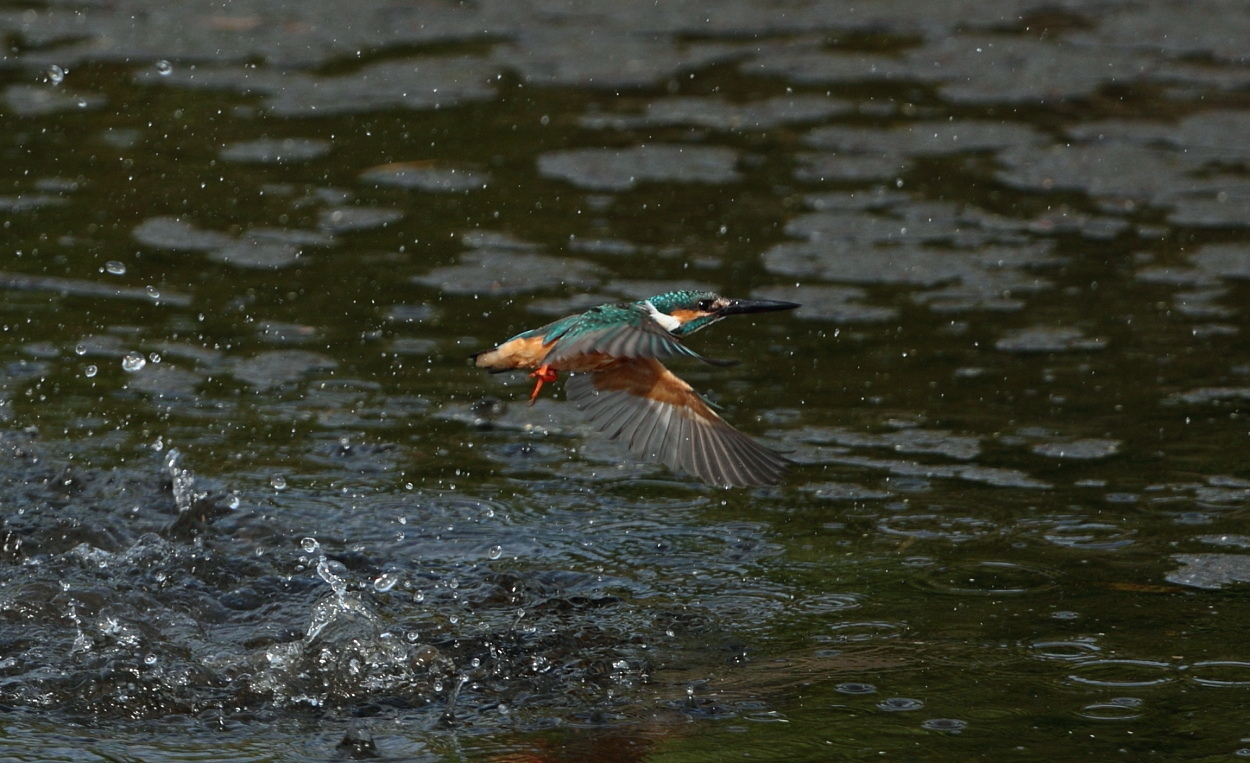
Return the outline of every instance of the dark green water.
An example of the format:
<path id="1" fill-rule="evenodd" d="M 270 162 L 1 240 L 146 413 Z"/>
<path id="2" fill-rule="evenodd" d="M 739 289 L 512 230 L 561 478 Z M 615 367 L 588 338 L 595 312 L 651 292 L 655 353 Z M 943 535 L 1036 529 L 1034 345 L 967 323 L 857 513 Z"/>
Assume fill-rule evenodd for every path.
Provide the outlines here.
<path id="1" fill-rule="evenodd" d="M 1223 2 L 1196 13 L 1122 3 L 976 6 L 616 3 L 579 6 L 475 3 L 190 7 L 0 4 L 7 51 L 0 67 L 0 514 L 0 746 L 4 760 L 456 760 L 1221 759 L 1250 754 L 1243 716 L 1250 680 L 1245 583 L 1250 580 L 1245 283 L 1250 277 L 1250 112 L 1244 111 L 1245 10 Z M 670 364 L 742 430 L 788 452 L 797 463 L 780 487 L 722 491 L 635 459 L 595 434 L 556 389 L 528 407 L 529 380 L 482 374 L 466 356 L 569 311 L 694 285 L 734 296 L 797 300 L 801 310 L 728 320 L 688 340 L 699 353 L 740 365 Z"/>

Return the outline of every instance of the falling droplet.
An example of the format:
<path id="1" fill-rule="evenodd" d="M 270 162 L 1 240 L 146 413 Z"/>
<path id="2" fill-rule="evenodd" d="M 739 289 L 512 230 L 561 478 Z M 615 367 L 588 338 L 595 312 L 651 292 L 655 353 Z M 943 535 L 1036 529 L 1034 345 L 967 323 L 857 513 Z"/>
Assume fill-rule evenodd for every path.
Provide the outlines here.
<path id="1" fill-rule="evenodd" d="M 173 72 L 174 66 L 167 60 L 162 59 L 155 62 L 155 66 L 157 73 L 161 76 L 168 76 Z"/>
<path id="2" fill-rule="evenodd" d="M 237 494 L 231 493 L 226 500 L 226 507 L 231 510 L 237 510 L 241 504 L 241 500 Z"/>
<path id="3" fill-rule="evenodd" d="M 300 542 L 302 550 L 307 553 L 315 553 L 319 548 L 318 542 L 312 537 L 305 537 Z"/>
<path id="4" fill-rule="evenodd" d="M 160 293 L 155 287 L 148 285 L 145 290 L 148 296 L 155 300 L 160 298 Z"/>
<path id="5" fill-rule="evenodd" d="M 97 366 L 93 364 L 90 364 L 85 367 L 84 371 L 84 375 L 88 378 L 92 378 L 96 375 L 98 371 Z"/>
<path id="6" fill-rule="evenodd" d="M 54 86 L 60 85 L 64 80 L 68 72 L 59 65 L 51 64 L 47 70 L 45 75 L 48 81 Z"/>
<path id="7" fill-rule="evenodd" d="M 86 354 L 87 349 L 86 344 L 80 343 L 75 346 L 74 350 L 75 354 L 81 356 Z"/>
<path id="8" fill-rule="evenodd" d="M 493 560 L 501 558 L 502 553 L 502 547 L 498 545 L 494 545 L 489 548 L 488 554 L 489 558 Z"/>
<path id="9" fill-rule="evenodd" d="M 125 371 L 130 372 L 134 372 L 143 368 L 146 364 L 146 360 L 141 353 L 132 351 L 127 353 L 122 360 L 122 366 Z"/>
<path id="10" fill-rule="evenodd" d="M 124 275 L 127 269 L 125 264 L 119 261 L 114 260 L 106 262 L 105 266 L 105 270 L 108 274 L 115 275 Z"/>
<path id="11" fill-rule="evenodd" d="M 373 582 L 375 590 L 379 592 L 386 592 L 392 589 L 399 581 L 399 575 L 392 573 L 384 573 L 376 578 Z"/>
<path id="12" fill-rule="evenodd" d="M 287 485 L 285 478 L 281 475 L 273 475 L 269 484 L 276 490 L 282 490 L 286 489 Z"/>

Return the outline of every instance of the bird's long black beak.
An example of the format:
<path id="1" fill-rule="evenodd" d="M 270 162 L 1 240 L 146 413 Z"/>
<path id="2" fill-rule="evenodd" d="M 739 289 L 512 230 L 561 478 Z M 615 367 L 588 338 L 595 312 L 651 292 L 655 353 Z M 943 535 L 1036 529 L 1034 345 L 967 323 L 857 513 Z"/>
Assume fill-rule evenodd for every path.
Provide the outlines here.
<path id="1" fill-rule="evenodd" d="M 787 301 L 769 300 L 731 299 L 729 303 L 718 311 L 721 316 L 777 311 L 794 309 L 801 306 L 799 304 Z"/>

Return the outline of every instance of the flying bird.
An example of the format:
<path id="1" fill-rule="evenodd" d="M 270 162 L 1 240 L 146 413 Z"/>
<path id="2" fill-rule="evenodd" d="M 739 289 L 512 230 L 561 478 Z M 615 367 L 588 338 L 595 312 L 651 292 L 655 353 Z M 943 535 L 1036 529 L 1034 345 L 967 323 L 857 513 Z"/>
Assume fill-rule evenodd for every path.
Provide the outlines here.
<path id="1" fill-rule="evenodd" d="M 519 334 L 492 349 L 472 355 L 473 363 L 494 373 L 533 369 L 529 375 L 537 380 L 529 401 L 534 403 L 544 383 L 556 381 L 559 371 L 570 372 L 565 394 L 608 438 L 624 441 L 635 458 L 661 462 L 674 470 L 685 471 L 714 486 L 740 487 L 777 484 L 790 460 L 757 442 L 728 424 L 691 386 L 667 369 L 660 360 L 672 357 L 695 358 L 714 365 L 733 365 L 701 356 L 683 344 L 684 337 L 732 315 L 795 309 L 800 305 L 787 301 L 730 299 L 707 291 L 679 290 L 632 302 L 602 305 Z"/>

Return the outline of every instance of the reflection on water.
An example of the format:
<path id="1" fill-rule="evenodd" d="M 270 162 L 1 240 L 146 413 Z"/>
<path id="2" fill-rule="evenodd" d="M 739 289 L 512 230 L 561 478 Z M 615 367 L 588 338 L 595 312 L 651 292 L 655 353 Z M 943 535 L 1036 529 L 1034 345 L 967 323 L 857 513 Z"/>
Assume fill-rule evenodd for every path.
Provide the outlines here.
<path id="1" fill-rule="evenodd" d="M 963 760 L 1013 749 L 1043 759 L 1084 751 L 1192 758 L 1243 752 L 1244 621 L 1235 592 L 1250 579 L 1243 518 L 1250 365 L 1240 354 L 1250 265 L 1250 115 L 1241 99 L 1250 13 L 1222 0 L 1183 11 L 1159 4 L 839 5 L 592 3 L 575 6 L 359 2 L 346 26 L 337 7 L 151 10 L 127 0 L 103 5 L 21 7 L 0 16 L 10 50 L 0 87 L 4 246 L 0 269 L 0 702 L 8 716 L 4 753 L 27 759 L 415 759 L 817 759 L 899 755 Z M 506 335 L 588 306 L 681 288 L 800 302 L 802 309 L 700 335 L 700 353 L 745 361 L 729 369 L 674 368 L 748 434 L 778 443 L 797 464 L 781 487 L 714 490 L 600 440 L 563 396 L 526 406 L 528 379 L 481 376 L 465 359 Z"/>

